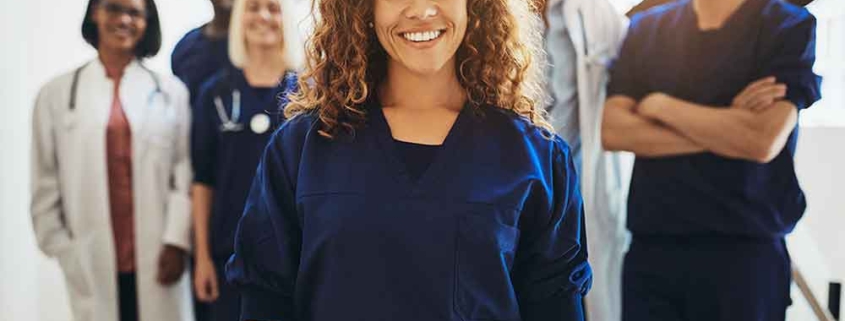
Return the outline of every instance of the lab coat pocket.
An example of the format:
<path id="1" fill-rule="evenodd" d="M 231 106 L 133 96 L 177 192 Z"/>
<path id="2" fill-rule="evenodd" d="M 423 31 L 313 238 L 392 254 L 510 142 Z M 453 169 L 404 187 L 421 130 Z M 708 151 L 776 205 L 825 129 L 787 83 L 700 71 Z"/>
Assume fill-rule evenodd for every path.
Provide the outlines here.
<path id="1" fill-rule="evenodd" d="M 456 285 L 455 300 L 456 310 L 467 320 L 505 321 L 519 320 L 519 313 L 515 293 L 510 278 L 510 273 L 520 233 L 517 228 L 505 225 L 496 221 L 496 216 L 477 213 L 470 213 L 458 217 L 458 224 L 456 240 Z"/>
<path id="2" fill-rule="evenodd" d="M 71 297 L 72 301 L 90 297 L 93 295 L 91 287 L 82 264 L 79 251 L 77 250 L 78 246 L 74 243 L 72 246 L 58 255 L 59 264 L 65 277 L 66 286 Z"/>
<path id="3" fill-rule="evenodd" d="M 158 157 L 165 160 L 169 159 L 174 147 L 175 142 L 169 137 L 165 135 L 150 134 L 144 139 L 144 143 L 149 151 Z"/>
<path id="4" fill-rule="evenodd" d="M 165 160 L 170 158 L 176 145 L 176 126 L 174 122 L 164 118 L 150 123 L 145 129 L 143 142 L 150 151 L 156 155 L 162 156 Z"/>
<path id="5" fill-rule="evenodd" d="M 77 126 L 78 111 L 66 111 L 60 116 L 62 128 L 65 131 L 70 131 L 76 128 Z"/>

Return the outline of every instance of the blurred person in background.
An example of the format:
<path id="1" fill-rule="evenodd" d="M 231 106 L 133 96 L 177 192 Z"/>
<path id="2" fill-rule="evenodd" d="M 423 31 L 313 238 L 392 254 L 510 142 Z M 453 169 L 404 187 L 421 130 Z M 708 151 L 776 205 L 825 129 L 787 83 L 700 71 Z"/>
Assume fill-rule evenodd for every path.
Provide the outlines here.
<path id="1" fill-rule="evenodd" d="M 606 0 L 550 0 L 545 3 L 547 28 L 545 36 L 545 44 L 550 64 L 548 68 L 548 86 L 552 101 L 548 109 L 552 125 L 557 133 L 570 145 L 580 179 L 584 201 L 589 259 L 593 271 L 594 279 L 590 294 L 586 299 L 587 320 L 600 321 L 619 321 L 621 317 L 622 264 L 630 237 L 625 227 L 625 205 L 626 187 L 621 154 L 604 150 L 601 145 L 601 119 L 609 73 L 608 64 L 618 54 L 629 21 Z"/>
<path id="2" fill-rule="evenodd" d="M 294 70 L 302 64 L 303 46 L 290 16 L 289 0 L 235 0 L 230 29 L 229 53 L 233 66 L 220 71 L 202 85 L 198 97 L 194 100 L 191 150 L 195 173 L 192 190 L 195 245 L 194 287 L 196 298 L 210 305 L 209 320 L 238 320 L 240 313 L 240 298 L 236 290 L 224 281 L 224 265 L 233 252 L 234 232 L 242 212 L 261 155 L 272 133 L 280 124 L 283 119 L 282 111 L 276 107 L 286 105 L 286 95 L 295 88 L 297 79 Z"/>
<path id="3" fill-rule="evenodd" d="M 188 32 L 177 44 L 173 51 L 171 58 L 171 66 L 173 73 L 185 83 L 189 90 L 192 102 L 196 99 L 200 86 L 213 75 L 223 69 L 231 66 L 228 51 L 228 39 L 233 0 L 210 0 L 213 7 L 214 16 L 211 21 Z"/>
<path id="4" fill-rule="evenodd" d="M 193 106 L 199 91 L 201 84 L 211 78 L 214 74 L 231 66 L 228 54 L 228 37 L 232 5 L 234 0 L 208 0 L 213 9 L 213 19 L 207 23 L 188 32 L 176 45 L 171 55 L 171 67 L 173 74 L 182 80 L 188 88 L 190 95 L 191 106 Z M 209 311 L 210 307 L 194 293 L 194 308 L 197 321 L 205 321 L 210 320 Z M 192 276 L 196 274 L 193 258 L 188 262 Z"/>
<path id="5" fill-rule="evenodd" d="M 816 18 L 804 8 L 781 0 L 679 0 L 635 15 L 617 61 L 613 64 L 603 121 L 602 140 L 608 150 L 627 150 L 636 154 L 628 206 L 628 227 L 634 237 L 625 259 L 623 275 L 623 321 L 678 320 L 783 321 L 790 300 L 791 264 L 784 237 L 791 232 L 807 208 L 805 198 L 796 176 L 793 158 L 797 143 L 799 112 L 809 107 L 820 98 L 820 77 L 814 74 Z"/>
<path id="6" fill-rule="evenodd" d="M 64 274 L 75 320 L 120 321 L 190 320 L 189 282 L 184 277 L 186 256 L 190 243 L 190 209 L 189 188 L 192 177 L 189 150 L 190 111 L 188 91 L 178 79 L 153 72 L 143 65 L 143 59 L 155 55 L 161 46 L 161 32 L 158 13 L 153 0 L 90 0 L 82 26 L 82 36 L 97 50 L 98 56 L 90 62 L 47 83 L 38 94 L 33 120 L 32 173 L 32 220 L 40 249 L 49 256 L 57 258 Z"/>

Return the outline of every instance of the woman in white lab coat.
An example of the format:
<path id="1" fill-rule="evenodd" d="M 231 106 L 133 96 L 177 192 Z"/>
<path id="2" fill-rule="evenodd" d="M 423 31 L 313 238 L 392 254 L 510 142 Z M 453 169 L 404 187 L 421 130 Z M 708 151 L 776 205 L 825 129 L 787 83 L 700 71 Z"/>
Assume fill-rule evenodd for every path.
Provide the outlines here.
<path id="1" fill-rule="evenodd" d="M 555 130 L 571 145 L 579 172 L 585 208 L 589 259 L 594 275 L 591 293 L 586 299 L 587 319 L 593 321 L 617 321 L 621 319 L 622 264 L 630 236 L 625 226 L 627 183 L 630 170 L 631 156 L 604 150 L 601 145 L 601 119 L 605 98 L 609 64 L 616 56 L 623 41 L 628 23 L 627 19 L 606 0 L 547 0 L 546 5 L 546 16 L 549 27 L 546 37 L 547 49 L 552 62 L 549 87 L 555 101 L 549 111 Z"/>
<path id="2" fill-rule="evenodd" d="M 161 44 L 161 34 L 156 6 L 152 0 L 90 0 L 82 28 L 83 37 L 98 51 L 98 57 L 75 70 L 55 78 L 41 89 L 34 109 L 32 163 L 32 219 L 39 246 L 44 253 L 57 259 L 64 274 L 74 319 L 80 321 L 161 321 L 193 319 L 190 309 L 189 278 L 185 277 L 185 261 L 190 242 L 190 203 L 188 189 L 192 178 L 189 155 L 189 99 L 186 87 L 173 77 L 156 74 L 142 65 L 142 59 L 156 54 Z"/>

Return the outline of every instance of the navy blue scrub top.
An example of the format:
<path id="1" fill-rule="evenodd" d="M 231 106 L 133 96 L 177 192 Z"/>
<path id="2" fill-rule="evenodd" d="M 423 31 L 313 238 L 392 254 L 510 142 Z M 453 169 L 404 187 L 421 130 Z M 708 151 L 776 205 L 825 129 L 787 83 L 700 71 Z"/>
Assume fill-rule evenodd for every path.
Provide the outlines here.
<path id="1" fill-rule="evenodd" d="M 319 125 L 314 115 L 302 115 L 288 121 L 275 133 L 265 151 L 236 234 L 235 252 L 227 266 L 227 279 L 242 292 L 242 320 L 307 320 L 311 321 L 376 320 L 430 321 L 435 320 L 583 320 L 581 300 L 590 287 L 591 273 L 587 260 L 581 197 L 570 150 L 559 137 L 547 138 L 542 131 L 513 113 L 485 106 L 483 115 L 468 107 L 464 108 L 433 160 L 417 181 L 410 178 L 380 107 L 370 102 L 367 125 L 352 136 L 328 140 L 318 134 Z"/>
<path id="2" fill-rule="evenodd" d="M 778 0 L 746 0 L 721 29 L 700 31 L 690 0 L 683 0 L 647 11 L 634 17 L 619 57 L 612 68 L 608 96 L 623 95 L 639 100 L 651 92 L 662 92 L 688 101 L 711 106 L 730 106 L 733 98 L 750 83 L 767 76 L 774 76 L 788 87 L 787 98 L 800 110 L 808 107 L 820 98 L 820 78 L 811 71 L 815 58 L 815 19 L 806 9 Z M 790 232 L 803 214 L 806 202 L 795 175 L 793 159 L 797 138 L 797 125 L 782 152 L 768 164 L 726 158 L 710 153 L 703 153 L 678 157 L 650 158 L 637 157 L 633 173 L 628 208 L 628 227 L 636 235 L 733 235 L 768 238 L 779 238 Z"/>
<path id="3" fill-rule="evenodd" d="M 438 152 L 442 147 L 439 145 L 426 145 L 395 140 L 394 141 L 397 152 L 399 157 L 406 166 L 409 176 L 412 181 L 417 181 L 427 169 Z"/>
<path id="4" fill-rule="evenodd" d="M 191 137 L 192 162 L 195 173 L 194 182 L 209 186 L 213 191 L 213 196 L 210 221 L 210 240 L 213 259 L 223 263 L 233 252 L 234 232 L 244 206 L 261 155 L 273 132 L 282 122 L 282 111 L 277 107 L 287 103 L 286 94 L 295 89 L 296 74 L 288 73 L 276 88 L 256 88 L 249 85 L 240 70 L 229 68 L 217 73 L 201 87 L 200 94 L 193 109 L 193 123 Z M 218 96 L 223 105 L 227 117 L 232 117 L 233 89 L 239 90 L 241 97 L 241 113 L 238 121 L 244 128 L 239 131 L 221 131 L 222 122 L 213 100 Z M 252 130 L 251 121 L 258 114 L 268 115 L 272 125 L 263 134 Z"/>
<path id="5" fill-rule="evenodd" d="M 185 83 L 189 90 L 192 102 L 198 97 L 200 86 L 216 73 L 226 68 L 231 68 L 231 63 L 228 54 L 228 38 L 214 39 L 208 38 L 203 32 L 204 26 L 192 30 L 185 35 L 177 44 L 171 56 L 171 66 L 173 73 Z"/>

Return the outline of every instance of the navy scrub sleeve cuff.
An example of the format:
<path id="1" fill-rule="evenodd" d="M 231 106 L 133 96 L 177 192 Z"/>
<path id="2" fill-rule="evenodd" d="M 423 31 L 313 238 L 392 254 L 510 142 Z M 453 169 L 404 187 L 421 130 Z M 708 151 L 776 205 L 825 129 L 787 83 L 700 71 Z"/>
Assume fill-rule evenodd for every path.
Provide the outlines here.
<path id="1" fill-rule="evenodd" d="M 773 56 L 766 65 L 764 74 L 776 76 L 777 81 L 787 85 L 786 99 L 794 104 L 800 110 L 809 107 L 821 98 L 821 77 L 813 72 L 813 67 L 815 60 L 815 43 L 816 19 L 808 13 L 805 14 L 783 25 L 784 30 L 775 35 L 776 43 L 772 51 Z"/>
<path id="2" fill-rule="evenodd" d="M 215 184 L 214 180 L 209 176 L 203 175 L 204 176 L 196 175 L 195 176 L 193 182 L 199 184 L 205 185 L 211 187 L 213 187 Z"/>
<path id="3" fill-rule="evenodd" d="M 581 321 L 585 319 L 583 300 L 591 288 L 592 282 L 592 271 L 588 263 L 584 262 L 573 269 L 569 275 L 561 275 L 554 280 L 550 280 L 544 284 L 538 284 L 531 295 L 523 297 L 529 302 L 521 302 L 523 321 L 539 321 L 562 320 Z"/>
<path id="4" fill-rule="evenodd" d="M 295 321 L 293 307 L 285 302 L 290 302 L 291 298 L 277 293 L 255 288 L 240 288 L 241 300 L 241 321 Z"/>
<path id="5" fill-rule="evenodd" d="M 523 257 L 514 264 L 513 275 L 523 321 L 550 321 L 554 320 L 583 321 L 584 317 L 581 302 L 583 297 L 590 289 L 592 274 L 587 258 L 586 231 L 584 224 L 583 202 L 579 189 L 579 182 L 569 147 L 560 138 L 556 136 L 551 172 L 545 185 L 546 189 L 528 204 L 541 204 L 539 208 L 528 208 L 525 213 L 532 213 L 533 224 L 525 222 L 524 231 L 525 241 L 516 258 Z"/>

